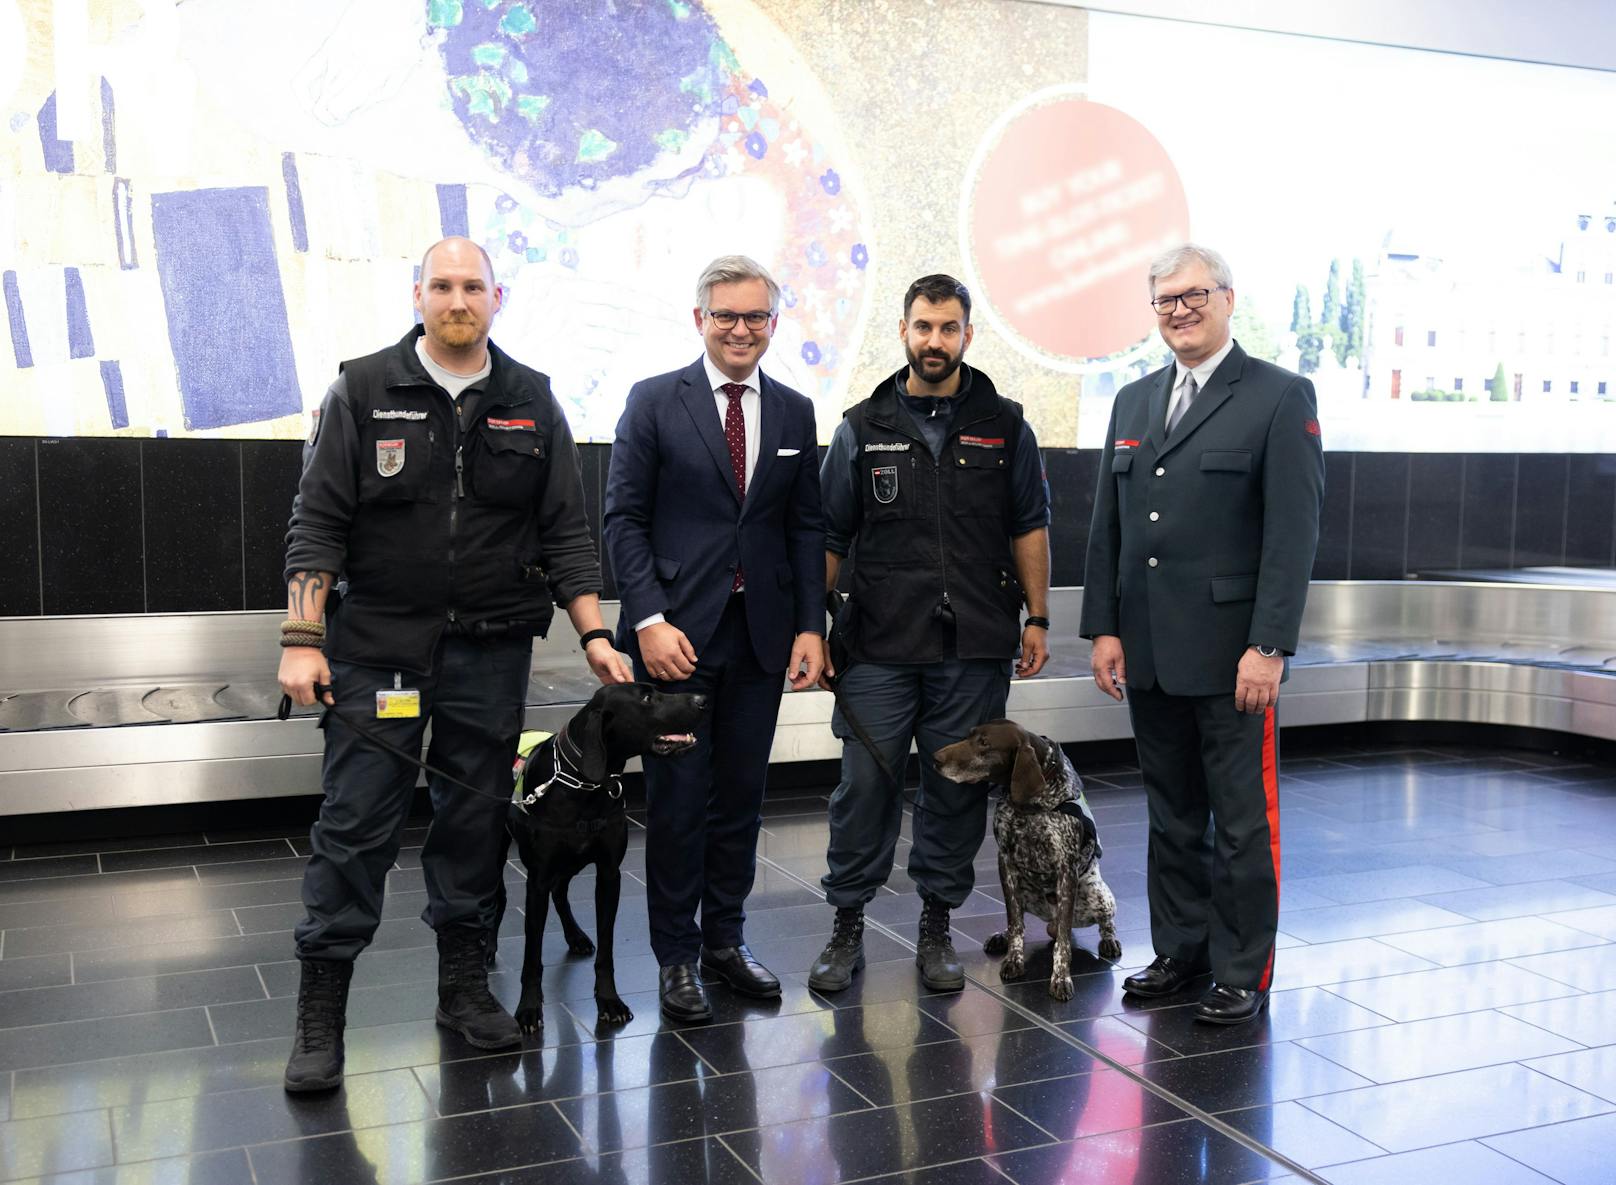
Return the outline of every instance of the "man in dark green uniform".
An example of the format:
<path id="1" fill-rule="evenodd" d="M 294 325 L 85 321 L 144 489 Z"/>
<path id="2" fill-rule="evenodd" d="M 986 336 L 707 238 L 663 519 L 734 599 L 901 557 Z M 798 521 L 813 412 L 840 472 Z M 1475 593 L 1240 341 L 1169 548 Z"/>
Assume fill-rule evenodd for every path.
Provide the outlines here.
<path id="1" fill-rule="evenodd" d="M 1148 275 L 1159 331 L 1177 361 L 1119 391 L 1106 434 L 1087 556 L 1080 633 L 1093 640 L 1092 673 L 1101 691 L 1129 704 L 1149 808 L 1148 883 L 1155 962 L 1125 980 L 1126 991 L 1145 997 L 1169 996 L 1209 969 L 1214 981 L 1202 998 L 1196 1017 L 1212 1023 L 1237 1023 L 1258 1015 L 1271 989 L 1279 902 L 1280 858 L 1275 701 L 1297 642 L 1318 535 L 1324 468 L 1314 392 L 1308 380 L 1246 354 L 1229 333 L 1235 298 L 1229 266 L 1216 252 L 1189 243 L 1157 258 Z"/>

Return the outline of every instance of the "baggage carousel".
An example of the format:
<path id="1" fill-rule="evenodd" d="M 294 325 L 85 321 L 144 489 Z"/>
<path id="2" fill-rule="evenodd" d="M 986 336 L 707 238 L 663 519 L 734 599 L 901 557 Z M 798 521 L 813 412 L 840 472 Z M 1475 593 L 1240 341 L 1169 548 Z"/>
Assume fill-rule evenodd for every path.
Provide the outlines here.
<path id="1" fill-rule="evenodd" d="M 278 612 L 0 619 L 0 816 L 317 794 L 320 741 L 313 707 L 278 721 Z M 1312 588 L 1300 647 L 1281 697 L 1284 727 L 1378 721 L 1445 721 L 1520 726 L 1616 740 L 1616 576 L 1563 570 L 1566 581 L 1479 581 L 1317 582 Z M 1098 693 L 1088 673 L 1089 644 L 1075 635 L 1083 590 L 1068 587 L 1051 593 L 1053 661 L 1040 677 L 1012 685 L 1009 714 L 1061 743 L 1128 738 L 1128 711 Z M 595 688 L 564 620 L 551 641 L 537 643 L 527 699 L 528 727 L 555 729 Z M 830 733 L 831 696 L 818 690 L 784 697 L 771 760 L 781 763 L 835 758 L 841 745 Z"/>

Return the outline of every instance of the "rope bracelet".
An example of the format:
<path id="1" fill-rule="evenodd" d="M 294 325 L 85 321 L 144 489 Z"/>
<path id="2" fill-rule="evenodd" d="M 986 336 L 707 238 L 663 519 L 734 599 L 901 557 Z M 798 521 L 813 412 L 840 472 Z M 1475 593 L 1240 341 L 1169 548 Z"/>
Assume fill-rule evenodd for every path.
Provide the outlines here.
<path id="1" fill-rule="evenodd" d="M 281 637 L 280 644 L 283 648 L 300 647 L 320 648 L 324 643 L 326 631 L 323 622 L 315 620 L 289 619 L 280 624 Z"/>

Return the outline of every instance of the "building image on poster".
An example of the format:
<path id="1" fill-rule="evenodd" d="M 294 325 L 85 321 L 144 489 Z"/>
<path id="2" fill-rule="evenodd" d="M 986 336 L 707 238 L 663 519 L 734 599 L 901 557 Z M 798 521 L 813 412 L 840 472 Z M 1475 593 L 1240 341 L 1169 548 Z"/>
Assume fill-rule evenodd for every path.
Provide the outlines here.
<path id="1" fill-rule="evenodd" d="M 1604 73 L 1091 13 L 1089 97 L 1126 111 L 1158 138 L 1184 181 L 1195 238 L 1222 249 L 1233 265 L 1237 303 L 1234 334 L 1247 350 L 1311 377 L 1317 391 L 1325 442 L 1332 449 L 1386 451 L 1612 451 L 1616 449 L 1616 167 L 1608 130 L 1616 124 L 1616 78 Z M 1150 353 L 1084 386 L 1079 443 L 1097 445 L 1108 395 L 1156 362 Z M 1135 68 L 1146 59 L 1204 63 L 1189 79 Z"/>

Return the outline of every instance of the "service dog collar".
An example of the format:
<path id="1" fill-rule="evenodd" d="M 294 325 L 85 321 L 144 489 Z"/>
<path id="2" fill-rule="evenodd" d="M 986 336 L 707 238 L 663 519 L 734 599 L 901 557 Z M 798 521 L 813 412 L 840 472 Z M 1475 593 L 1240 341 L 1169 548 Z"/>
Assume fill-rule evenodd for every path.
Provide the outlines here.
<path id="1" fill-rule="evenodd" d="M 603 782 L 594 782 L 583 779 L 578 772 L 582 754 L 567 735 L 567 726 L 563 725 L 561 731 L 547 743 L 553 759 L 549 778 L 535 787 L 526 795 L 515 800 L 517 806 L 523 809 L 536 803 L 557 783 L 569 788 L 590 791 L 605 789 L 612 799 L 621 799 L 623 791 L 620 775 L 611 775 Z M 570 746 L 576 756 L 569 759 L 563 746 Z"/>

